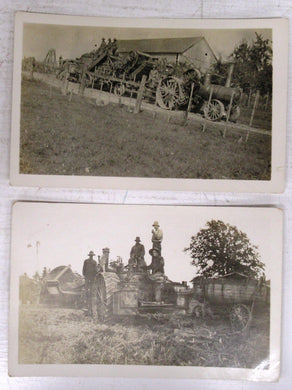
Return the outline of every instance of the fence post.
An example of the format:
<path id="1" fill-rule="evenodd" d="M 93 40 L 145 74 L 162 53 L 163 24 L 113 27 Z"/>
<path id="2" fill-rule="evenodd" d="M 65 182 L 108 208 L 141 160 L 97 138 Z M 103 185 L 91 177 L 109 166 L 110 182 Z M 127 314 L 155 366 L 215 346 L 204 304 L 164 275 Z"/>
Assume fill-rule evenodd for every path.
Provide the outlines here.
<path id="1" fill-rule="evenodd" d="M 140 112 L 143 96 L 145 87 L 146 79 L 146 75 L 143 75 L 142 78 L 138 93 L 135 107 L 134 112 L 134 114 L 136 114 Z"/>
<path id="2" fill-rule="evenodd" d="M 251 128 L 252 124 L 254 118 L 255 110 L 257 106 L 259 97 L 259 90 L 257 90 L 256 93 L 255 99 L 252 111 L 250 120 L 249 125 Z"/>
<path id="3" fill-rule="evenodd" d="M 209 105 L 211 101 L 213 93 L 213 85 L 210 90 L 209 97 L 207 105 Z M 207 122 L 206 118 L 205 118 L 202 130 L 202 132 L 205 132 L 206 128 Z"/>
<path id="4" fill-rule="evenodd" d="M 257 90 L 256 93 L 255 99 L 252 111 L 250 120 L 249 125 L 249 127 L 251 127 L 253 122 L 255 111 L 256 108 L 258 103 L 259 97 L 259 90 Z M 245 142 L 246 140 L 246 143 L 249 137 L 249 129 L 247 132 L 246 138 Z"/>
<path id="5" fill-rule="evenodd" d="M 191 84 L 191 89 L 188 103 L 187 110 L 185 112 L 185 116 L 184 125 L 186 125 L 188 117 L 189 112 L 190 112 L 192 101 L 193 94 L 194 88 L 194 83 Z"/>
<path id="6" fill-rule="evenodd" d="M 225 127 L 223 133 L 223 137 L 224 139 L 226 134 L 227 128 L 227 127 L 229 120 L 231 112 L 234 96 L 235 92 L 233 91 L 231 96 L 228 110 L 226 118 Z"/>
<path id="7" fill-rule="evenodd" d="M 64 82 L 62 91 L 63 95 L 67 95 L 67 94 L 69 83 L 68 76 L 69 78 L 69 72 L 66 72 L 64 79 Z"/>
<path id="8" fill-rule="evenodd" d="M 250 89 L 247 102 L 247 107 L 251 106 L 250 105 L 251 97 L 252 93 Z"/>
<path id="9" fill-rule="evenodd" d="M 269 100 L 269 92 L 267 92 L 265 106 L 265 110 L 269 109 L 268 108 Z"/>

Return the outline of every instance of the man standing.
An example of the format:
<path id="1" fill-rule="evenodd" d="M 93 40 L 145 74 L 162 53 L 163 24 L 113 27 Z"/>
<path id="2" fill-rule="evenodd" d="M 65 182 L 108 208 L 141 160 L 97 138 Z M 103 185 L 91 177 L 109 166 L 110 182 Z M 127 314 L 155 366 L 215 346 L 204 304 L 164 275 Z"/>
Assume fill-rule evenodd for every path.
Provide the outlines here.
<path id="1" fill-rule="evenodd" d="M 155 221 L 152 226 L 153 226 L 154 229 L 152 229 L 152 237 L 153 249 L 157 249 L 161 254 L 161 243 L 163 239 L 163 233 L 161 229 L 159 228 L 160 226 L 158 222 L 159 221 Z"/>
<path id="2" fill-rule="evenodd" d="M 103 252 L 100 258 L 100 259 L 99 263 L 102 268 L 103 272 L 108 272 L 109 270 L 109 257 L 110 249 L 106 247 L 107 248 L 103 248 L 102 251 Z"/>
<path id="3" fill-rule="evenodd" d="M 84 261 L 82 274 L 85 278 L 85 284 L 86 298 L 88 310 L 88 315 L 92 315 L 92 296 L 94 281 L 96 276 L 98 272 L 98 267 L 97 263 L 93 258 L 95 255 L 93 251 L 90 251 L 88 255 L 90 257 Z"/>
<path id="4" fill-rule="evenodd" d="M 141 244 L 141 242 L 140 237 L 136 237 L 135 242 L 136 240 L 136 244 L 131 248 L 130 254 L 130 258 L 129 263 L 132 267 L 135 266 L 136 266 L 138 271 L 142 270 L 146 265 L 144 258 L 145 254 L 145 249 L 143 244 Z"/>

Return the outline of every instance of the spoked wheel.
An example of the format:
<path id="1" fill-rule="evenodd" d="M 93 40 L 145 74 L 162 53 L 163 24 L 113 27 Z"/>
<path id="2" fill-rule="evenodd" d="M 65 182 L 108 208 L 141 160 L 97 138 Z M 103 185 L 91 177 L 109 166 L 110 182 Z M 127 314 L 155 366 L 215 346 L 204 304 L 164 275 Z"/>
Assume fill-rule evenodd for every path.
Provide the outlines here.
<path id="1" fill-rule="evenodd" d="M 209 120 L 214 121 L 221 119 L 225 112 L 224 106 L 222 102 L 216 99 L 214 99 L 209 102 L 211 103 L 207 103 L 204 109 L 204 114 L 205 118 Z"/>
<path id="2" fill-rule="evenodd" d="M 118 96 L 123 96 L 125 92 L 125 85 L 121 83 L 117 83 L 116 85 L 115 83 L 114 90 L 114 94 Z"/>
<path id="3" fill-rule="evenodd" d="M 182 99 L 180 86 L 178 82 L 175 78 L 169 77 L 168 78 L 162 79 L 159 83 L 156 93 L 156 98 L 158 105 L 162 108 L 169 110 L 171 110 L 175 108 L 180 104 Z"/>
<path id="4" fill-rule="evenodd" d="M 111 272 L 105 272 L 101 274 L 98 274 L 96 278 L 96 282 L 94 285 L 92 295 L 92 314 L 94 318 L 97 318 L 101 321 L 105 321 L 109 314 L 111 314 L 113 309 L 113 293 L 117 290 L 117 286 L 120 279 L 115 273 Z"/>
<path id="5" fill-rule="evenodd" d="M 195 68 L 191 69 L 190 69 L 185 72 L 184 72 L 183 76 L 184 80 L 185 83 L 192 82 L 196 82 L 198 83 L 201 78 L 201 74 L 199 70 Z"/>
<path id="6" fill-rule="evenodd" d="M 232 330 L 235 331 L 242 331 L 247 328 L 251 320 L 251 312 L 249 308 L 246 305 L 242 304 L 237 304 L 232 306 L 230 312 L 229 316 Z"/>

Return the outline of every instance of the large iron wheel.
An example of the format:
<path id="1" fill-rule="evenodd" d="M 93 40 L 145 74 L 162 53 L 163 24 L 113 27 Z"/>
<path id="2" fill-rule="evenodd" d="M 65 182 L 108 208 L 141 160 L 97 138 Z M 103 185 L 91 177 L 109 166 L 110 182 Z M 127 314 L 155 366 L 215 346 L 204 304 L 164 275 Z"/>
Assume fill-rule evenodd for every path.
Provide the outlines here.
<path id="1" fill-rule="evenodd" d="M 224 105 L 220 100 L 214 99 L 207 103 L 206 106 L 204 108 L 204 114 L 205 118 L 209 120 L 214 121 L 220 120 L 225 113 L 225 110 Z"/>
<path id="2" fill-rule="evenodd" d="M 247 305 L 241 304 L 236 304 L 231 307 L 231 308 L 229 316 L 232 330 L 235 331 L 242 331 L 247 328 L 251 320 L 251 312 Z"/>
<path id="3" fill-rule="evenodd" d="M 156 93 L 156 99 L 159 106 L 164 109 L 171 110 L 175 109 L 180 103 L 181 99 L 181 91 L 179 83 L 176 79 L 172 77 L 168 77 L 161 80 L 160 80 Z"/>
<path id="4" fill-rule="evenodd" d="M 117 83 L 116 85 L 115 83 L 114 90 L 114 94 L 118 96 L 123 96 L 125 92 L 125 85 L 122 83 Z"/>
<path id="5" fill-rule="evenodd" d="M 117 286 L 120 279 L 119 278 L 116 273 L 112 272 L 105 272 L 97 275 L 96 280 L 93 287 L 91 305 L 92 303 L 92 316 L 99 319 L 101 321 L 105 321 L 108 316 L 112 314 L 113 308 L 113 293 L 117 290 Z"/>

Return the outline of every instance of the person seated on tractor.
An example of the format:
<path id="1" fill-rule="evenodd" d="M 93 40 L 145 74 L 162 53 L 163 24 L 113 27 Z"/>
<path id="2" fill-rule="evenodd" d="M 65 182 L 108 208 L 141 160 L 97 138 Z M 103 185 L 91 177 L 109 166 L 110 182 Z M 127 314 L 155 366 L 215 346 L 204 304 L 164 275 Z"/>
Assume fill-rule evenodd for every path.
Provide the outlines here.
<path id="1" fill-rule="evenodd" d="M 118 47 L 117 40 L 115 37 L 112 44 L 111 53 L 112 51 L 112 55 L 117 55 L 118 53 L 117 54 Z"/>
<path id="2" fill-rule="evenodd" d="M 95 50 L 95 55 L 99 55 L 103 53 L 107 45 L 104 36 L 101 41 L 100 45 L 96 51 Z"/>
<path id="3" fill-rule="evenodd" d="M 141 242 L 140 237 L 136 237 L 135 241 L 135 245 L 131 248 L 130 255 L 129 266 L 132 267 L 136 268 L 137 272 L 144 270 L 146 266 L 146 263 L 144 258 L 145 254 L 145 250 L 144 246 Z"/>
<path id="4" fill-rule="evenodd" d="M 149 253 L 152 257 L 152 261 L 150 265 L 145 268 L 148 270 L 152 270 L 152 275 L 157 274 L 157 273 L 164 274 L 164 260 L 160 253 L 160 251 L 156 248 L 152 248 L 154 249 L 149 250 Z"/>
<path id="5" fill-rule="evenodd" d="M 162 256 L 161 255 L 159 250 L 155 248 L 154 248 L 149 251 L 149 253 L 152 257 L 152 261 L 150 265 L 146 267 L 146 270 L 151 270 L 152 272 L 150 276 L 149 277 L 154 283 L 154 285 L 155 301 L 159 303 L 161 302 L 161 291 L 165 280 L 164 271 L 164 260 Z"/>

